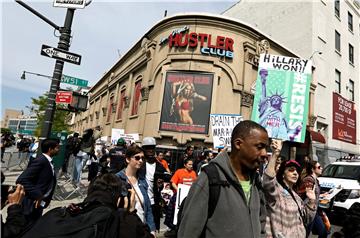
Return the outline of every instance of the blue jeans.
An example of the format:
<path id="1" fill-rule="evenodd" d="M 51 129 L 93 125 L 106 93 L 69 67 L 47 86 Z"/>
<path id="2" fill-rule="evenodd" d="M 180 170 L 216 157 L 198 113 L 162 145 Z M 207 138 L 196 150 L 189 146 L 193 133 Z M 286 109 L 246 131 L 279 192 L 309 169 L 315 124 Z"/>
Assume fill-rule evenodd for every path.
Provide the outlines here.
<path id="1" fill-rule="evenodd" d="M 73 174 L 73 180 L 76 184 L 80 183 L 81 180 L 82 168 L 83 167 L 82 162 L 84 157 L 76 156 L 75 157 L 74 167 Z"/>
<path id="2" fill-rule="evenodd" d="M 324 224 L 321 217 L 317 212 L 314 219 L 308 226 L 307 233 L 307 237 L 309 236 L 310 232 L 313 232 L 313 234 L 318 235 L 319 238 L 327 238 L 328 234 L 328 232 L 327 232 Z"/>

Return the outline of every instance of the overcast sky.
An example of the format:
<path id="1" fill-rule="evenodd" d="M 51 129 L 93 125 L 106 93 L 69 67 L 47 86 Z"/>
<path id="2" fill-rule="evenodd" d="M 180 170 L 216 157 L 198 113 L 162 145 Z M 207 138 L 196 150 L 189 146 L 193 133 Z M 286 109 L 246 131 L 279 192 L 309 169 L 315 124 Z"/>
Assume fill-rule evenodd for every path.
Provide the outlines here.
<path id="1" fill-rule="evenodd" d="M 75 11 L 72 27 L 72 41 L 69 51 L 82 55 L 81 66 L 65 63 L 63 73 L 69 75 L 89 81 L 90 86 L 95 84 L 100 78 L 119 58 L 119 53 L 124 54 L 157 22 L 162 19 L 166 9 L 169 16 L 182 12 L 201 12 L 220 13 L 232 6 L 236 1 L 229 0 L 217 1 L 206 0 L 197 2 L 191 1 L 128 1 L 111 1 L 107 2 L 95 0 L 84 9 L 79 9 Z M 50 88 L 50 79 L 27 74 L 25 81 L 20 79 L 23 70 L 46 75 L 52 75 L 55 63 L 54 59 L 40 55 L 41 45 L 44 44 L 56 47 L 58 42 L 58 32 L 54 33 L 54 29 L 42 20 L 14 1 L 8 1 L 0 0 L 1 4 L 1 107 L 2 116 L 5 108 L 26 110 L 25 106 L 31 106 L 31 97 L 38 97 Z M 44 15 L 59 26 L 63 26 L 66 13 L 66 8 L 53 7 L 53 1 L 38 1 L 22 0 L 26 3 Z M 61 85 L 63 89 L 67 85 Z"/>

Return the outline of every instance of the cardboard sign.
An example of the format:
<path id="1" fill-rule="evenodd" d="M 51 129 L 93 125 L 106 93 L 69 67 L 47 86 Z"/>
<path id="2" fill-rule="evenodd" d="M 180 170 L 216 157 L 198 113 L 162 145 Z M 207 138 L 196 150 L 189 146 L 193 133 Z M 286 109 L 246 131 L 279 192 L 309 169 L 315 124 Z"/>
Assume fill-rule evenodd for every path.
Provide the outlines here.
<path id="1" fill-rule="evenodd" d="M 213 138 L 213 142 L 214 148 L 225 148 L 223 147 L 231 148 L 231 136 L 233 128 L 241 121 L 243 120 L 243 117 L 239 115 L 231 114 L 211 114 L 210 116 L 210 120 L 211 130 Z"/>

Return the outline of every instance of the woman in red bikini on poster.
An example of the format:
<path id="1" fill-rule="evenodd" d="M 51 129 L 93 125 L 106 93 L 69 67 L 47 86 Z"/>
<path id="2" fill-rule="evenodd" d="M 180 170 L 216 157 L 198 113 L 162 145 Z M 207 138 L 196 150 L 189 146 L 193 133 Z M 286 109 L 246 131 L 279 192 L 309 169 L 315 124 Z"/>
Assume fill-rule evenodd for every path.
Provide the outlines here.
<path id="1" fill-rule="evenodd" d="M 175 82 L 172 86 L 173 99 L 173 103 L 171 112 L 177 112 L 178 114 L 180 124 L 181 123 L 192 125 L 193 124 L 193 120 L 191 116 L 191 112 L 193 111 L 193 99 L 199 99 L 205 101 L 208 99 L 204 96 L 200 95 L 195 92 L 195 88 L 193 83 L 185 82 Z"/>

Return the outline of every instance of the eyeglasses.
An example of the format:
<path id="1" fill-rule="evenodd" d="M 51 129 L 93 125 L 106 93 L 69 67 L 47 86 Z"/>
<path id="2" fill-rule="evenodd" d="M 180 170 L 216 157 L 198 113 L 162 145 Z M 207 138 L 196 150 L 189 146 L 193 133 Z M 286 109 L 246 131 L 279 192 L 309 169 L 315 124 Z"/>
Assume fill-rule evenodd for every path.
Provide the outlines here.
<path id="1" fill-rule="evenodd" d="M 132 157 L 137 161 L 141 160 L 140 159 L 144 161 L 146 159 L 144 158 L 146 157 L 137 155 Z"/>
<path id="2" fill-rule="evenodd" d="M 319 166 L 315 167 L 318 169 L 321 169 L 322 168 L 320 164 Z"/>

